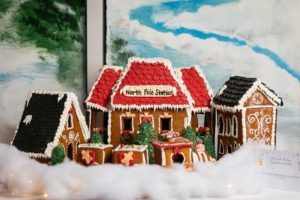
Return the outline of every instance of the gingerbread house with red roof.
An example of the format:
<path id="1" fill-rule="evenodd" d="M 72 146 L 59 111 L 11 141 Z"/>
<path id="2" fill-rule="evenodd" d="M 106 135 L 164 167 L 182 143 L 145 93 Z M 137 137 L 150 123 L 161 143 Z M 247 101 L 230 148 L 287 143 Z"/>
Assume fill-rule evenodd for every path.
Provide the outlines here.
<path id="1" fill-rule="evenodd" d="M 97 116 L 101 113 L 107 113 L 107 120 L 104 119 L 104 124 L 107 124 L 108 140 L 115 148 L 120 142 L 120 137 L 123 131 L 130 131 L 135 137 L 143 118 L 150 118 L 157 133 L 161 133 L 164 130 L 179 132 L 181 134 L 187 126 L 191 125 L 192 120 L 196 121 L 197 113 L 209 112 L 212 92 L 198 66 L 175 70 L 169 60 L 158 58 L 151 59 L 145 58 L 130 58 L 127 67 L 123 70 L 118 67 L 104 67 L 85 102 L 87 108 L 90 113 L 89 121 L 91 131 L 99 125 Z M 198 127 L 195 123 L 193 127 Z"/>

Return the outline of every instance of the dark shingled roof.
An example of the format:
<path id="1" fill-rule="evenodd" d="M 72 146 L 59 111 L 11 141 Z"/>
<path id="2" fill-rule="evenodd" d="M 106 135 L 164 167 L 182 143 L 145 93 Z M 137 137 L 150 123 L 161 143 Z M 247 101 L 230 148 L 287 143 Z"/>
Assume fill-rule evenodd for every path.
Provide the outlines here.
<path id="1" fill-rule="evenodd" d="M 58 99 L 58 94 L 40 94 L 32 93 L 31 99 L 30 97 L 29 101 L 27 107 L 26 105 L 16 134 L 14 139 L 12 145 L 16 146 L 19 150 L 30 153 L 44 153 L 47 147 L 47 144 L 53 141 L 60 122 L 60 117 L 64 109 L 64 105 L 67 98 L 67 94 L 63 94 L 63 96 L 59 102 Z M 27 115 L 32 115 L 32 120 L 27 125 L 23 122 Z"/>
<path id="2" fill-rule="evenodd" d="M 217 105 L 222 105 L 232 107 L 239 105 L 239 102 L 241 99 L 253 85 L 257 80 L 257 78 L 250 78 L 238 76 L 234 76 L 229 78 L 229 80 L 225 82 L 226 87 L 227 88 L 222 91 L 220 90 L 213 99 L 213 103 Z M 262 83 L 267 89 L 275 95 L 277 96 L 277 94 L 263 83 Z M 280 103 L 282 106 L 282 101 Z M 281 99 L 280 97 L 277 98 Z M 222 92 L 221 94 L 219 93 Z"/>

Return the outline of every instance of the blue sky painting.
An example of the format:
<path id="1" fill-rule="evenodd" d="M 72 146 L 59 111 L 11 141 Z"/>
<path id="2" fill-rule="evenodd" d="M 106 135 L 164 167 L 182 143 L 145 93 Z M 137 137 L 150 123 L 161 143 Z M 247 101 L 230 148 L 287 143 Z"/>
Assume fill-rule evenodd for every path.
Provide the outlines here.
<path id="1" fill-rule="evenodd" d="M 196 64 L 200 65 L 215 93 L 231 75 L 239 75 L 259 78 L 282 97 L 285 105 L 279 109 L 278 122 L 278 148 L 300 151 L 300 53 L 300 28 L 298 20 L 300 16 L 300 2 L 291 0 L 286 1 L 266 0 L 184 0 L 180 1 L 156 0 L 143 0 L 139 1 L 129 0 L 109 0 L 107 4 L 107 52 L 106 56 L 107 64 L 125 65 L 127 57 L 133 55 L 143 57 L 163 57 L 169 59 L 175 67 L 189 66 Z"/>

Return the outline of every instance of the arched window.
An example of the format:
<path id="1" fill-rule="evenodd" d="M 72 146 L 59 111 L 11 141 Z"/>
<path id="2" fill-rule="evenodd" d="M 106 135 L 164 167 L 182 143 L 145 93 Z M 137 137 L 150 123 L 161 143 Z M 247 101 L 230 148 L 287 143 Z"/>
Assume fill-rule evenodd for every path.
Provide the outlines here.
<path id="1" fill-rule="evenodd" d="M 68 129 L 72 129 L 73 127 L 73 117 L 71 113 L 69 114 L 68 115 L 67 128 Z"/>
<path id="2" fill-rule="evenodd" d="M 224 135 L 224 120 L 223 115 L 220 114 L 218 117 L 218 125 L 219 135 Z"/>
<path id="3" fill-rule="evenodd" d="M 233 130 L 232 131 L 232 136 L 237 138 L 238 136 L 238 121 L 236 116 L 234 114 L 232 118 L 232 124 L 233 122 L 232 127 Z"/>
<path id="4" fill-rule="evenodd" d="M 224 154 L 224 145 L 222 141 L 223 140 L 219 140 L 219 154 Z"/>
<path id="5" fill-rule="evenodd" d="M 230 118 L 227 118 L 226 121 L 226 125 L 225 130 L 226 130 L 225 134 L 226 136 L 230 136 L 231 135 L 231 131 L 232 127 L 231 128 L 232 123 Z"/>

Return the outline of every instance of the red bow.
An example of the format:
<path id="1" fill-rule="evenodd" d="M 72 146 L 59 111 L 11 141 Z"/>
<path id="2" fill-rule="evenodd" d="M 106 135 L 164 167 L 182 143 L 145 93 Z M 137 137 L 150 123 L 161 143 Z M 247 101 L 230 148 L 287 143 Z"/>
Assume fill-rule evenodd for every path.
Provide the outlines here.
<path id="1" fill-rule="evenodd" d="M 152 121 L 152 117 L 146 117 L 145 116 L 141 117 L 142 124 L 143 123 L 147 122 L 151 123 Z"/>

